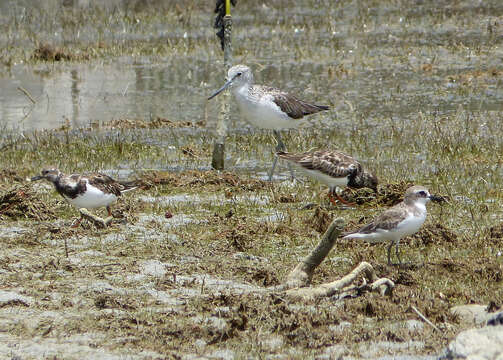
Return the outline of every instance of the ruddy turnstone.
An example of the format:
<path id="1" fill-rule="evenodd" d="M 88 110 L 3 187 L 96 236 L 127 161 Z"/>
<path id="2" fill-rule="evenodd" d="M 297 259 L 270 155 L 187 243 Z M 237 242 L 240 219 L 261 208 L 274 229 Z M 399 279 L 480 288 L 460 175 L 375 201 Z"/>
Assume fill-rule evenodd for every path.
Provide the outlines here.
<path id="1" fill-rule="evenodd" d="M 65 175 L 56 168 L 46 168 L 41 171 L 41 175 L 33 176 L 30 181 L 35 181 L 45 179 L 53 183 L 58 193 L 72 205 L 78 208 L 94 209 L 101 207 L 106 207 L 108 216 L 112 216 L 110 205 L 115 202 L 122 193 L 135 189 L 137 186 L 131 182 L 118 182 L 109 176 L 99 173 L 95 173 L 83 175 L 79 174 Z M 82 215 L 72 227 L 78 227 L 83 218 Z"/>
<path id="2" fill-rule="evenodd" d="M 237 65 L 232 67 L 228 70 L 227 81 L 224 85 L 208 98 L 208 101 L 229 87 L 234 95 L 236 99 L 238 106 L 246 121 L 256 127 L 266 129 L 272 129 L 277 141 L 276 151 L 286 151 L 286 148 L 281 138 L 279 130 L 283 129 L 298 128 L 301 123 L 299 120 L 305 116 L 329 109 L 328 106 L 310 104 L 276 88 L 253 84 L 253 75 L 251 70 L 248 66 L 242 65 Z M 272 178 L 277 161 L 276 156 L 269 174 L 269 180 L 273 179 Z"/>
<path id="3" fill-rule="evenodd" d="M 296 153 L 278 152 L 277 156 L 290 162 L 295 165 L 303 172 L 329 187 L 330 190 L 329 195 L 330 201 L 335 204 L 334 193 L 342 203 L 354 205 L 345 201 L 337 193 L 335 188 L 340 187 L 360 188 L 367 187 L 377 192 L 378 178 L 370 172 L 364 169 L 360 163 L 352 157 L 339 151 L 323 150 L 312 151 L 301 153 Z"/>
<path id="4" fill-rule="evenodd" d="M 400 203 L 386 210 L 369 224 L 355 231 L 349 233 L 344 236 L 345 239 L 363 239 L 369 242 L 380 242 L 390 240 L 391 242 L 387 249 L 388 265 L 391 265 L 391 249 L 394 243 L 399 264 L 402 264 L 399 254 L 399 242 L 402 238 L 413 234 L 417 232 L 425 221 L 427 215 L 426 202 L 433 201 L 440 202 L 444 200 L 441 196 L 431 195 L 425 187 L 419 186 L 412 186 L 406 190 L 403 201 Z"/>

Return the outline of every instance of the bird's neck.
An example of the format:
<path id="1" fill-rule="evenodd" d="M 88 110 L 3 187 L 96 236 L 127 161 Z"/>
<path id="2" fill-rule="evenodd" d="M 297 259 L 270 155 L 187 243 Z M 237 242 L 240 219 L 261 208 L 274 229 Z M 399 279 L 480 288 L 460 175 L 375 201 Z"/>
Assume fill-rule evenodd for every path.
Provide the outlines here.
<path id="1" fill-rule="evenodd" d="M 235 96 L 238 97 L 247 97 L 249 96 L 250 88 L 251 85 L 247 83 L 244 83 L 232 88 L 232 91 Z"/>
<path id="2" fill-rule="evenodd" d="M 426 205 L 424 202 L 415 200 L 417 201 L 410 201 L 408 205 L 412 205 L 416 210 L 417 211 L 421 213 L 426 213 Z"/>

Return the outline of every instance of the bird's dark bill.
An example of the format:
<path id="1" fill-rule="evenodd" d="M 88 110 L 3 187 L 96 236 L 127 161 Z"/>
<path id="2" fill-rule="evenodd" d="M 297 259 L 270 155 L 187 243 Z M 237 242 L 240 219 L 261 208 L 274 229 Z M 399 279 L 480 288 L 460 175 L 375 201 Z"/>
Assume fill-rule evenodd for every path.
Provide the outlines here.
<path id="1" fill-rule="evenodd" d="M 229 87 L 232 82 L 232 78 L 231 80 L 227 81 L 224 85 L 208 98 L 208 100 L 210 100 L 219 94 L 223 91 L 228 87 Z"/>
<path id="2" fill-rule="evenodd" d="M 430 198 L 431 201 L 438 202 L 444 202 L 447 200 L 444 197 L 435 195 L 431 195 Z"/>
<path id="3" fill-rule="evenodd" d="M 41 180 L 43 177 L 39 175 L 33 177 L 29 180 L 34 181 Z"/>

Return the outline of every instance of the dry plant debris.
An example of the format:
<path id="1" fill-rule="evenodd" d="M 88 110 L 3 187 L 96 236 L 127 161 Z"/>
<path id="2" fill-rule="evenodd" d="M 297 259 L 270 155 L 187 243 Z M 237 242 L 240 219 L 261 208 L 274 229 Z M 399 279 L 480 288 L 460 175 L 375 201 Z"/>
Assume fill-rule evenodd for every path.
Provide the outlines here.
<path id="1" fill-rule="evenodd" d="M 58 48 L 50 44 L 45 43 L 40 45 L 34 51 L 32 55 L 32 59 L 36 60 L 47 61 L 58 61 L 65 60 L 69 61 L 74 60 L 88 60 L 90 55 L 83 53 L 71 53 Z"/>
<path id="2" fill-rule="evenodd" d="M 156 172 L 144 173 L 138 181 L 140 182 L 142 188 L 147 189 L 159 185 L 169 185 L 175 187 L 201 187 L 215 185 L 222 186 L 220 185 L 236 188 L 247 191 L 252 191 L 266 188 L 269 185 L 264 181 L 256 179 L 244 179 L 235 174 L 228 172 L 202 171 L 190 170 L 182 173 L 164 172 Z"/>
<path id="3" fill-rule="evenodd" d="M 104 123 L 100 124 L 92 124 L 92 128 L 109 129 L 147 129 L 170 128 L 180 128 L 189 127 L 194 128 L 203 126 L 201 122 L 194 123 L 186 121 L 173 121 L 166 118 L 158 117 L 150 121 L 141 119 L 114 119 Z"/>
<path id="4" fill-rule="evenodd" d="M 0 190 L 0 218 L 23 219 L 49 220 L 56 218 L 54 211 L 42 201 L 38 197 L 30 185 L 25 185 L 21 186 L 14 186 L 6 190 Z"/>

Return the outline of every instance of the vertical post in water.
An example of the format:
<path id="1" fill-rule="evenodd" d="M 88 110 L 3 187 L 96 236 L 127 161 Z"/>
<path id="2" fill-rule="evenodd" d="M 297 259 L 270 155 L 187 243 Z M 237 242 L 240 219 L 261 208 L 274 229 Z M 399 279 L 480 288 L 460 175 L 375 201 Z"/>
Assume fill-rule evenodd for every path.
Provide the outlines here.
<path id="1" fill-rule="evenodd" d="M 216 140 L 214 144 L 212 159 L 212 167 L 217 170 L 224 170 L 225 146 L 225 140 L 227 133 L 227 124 L 229 123 L 230 95 L 228 91 L 225 91 L 221 97 L 221 108 L 217 122 L 216 133 Z M 231 42 L 232 20 L 230 10 L 231 4 L 231 0 L 225 0 L 225 15 L 223 19 L 224 33 L 223 32 L 224 38 L 224 62 L 225 74 L 232 65 L 232 51 Z"/>

